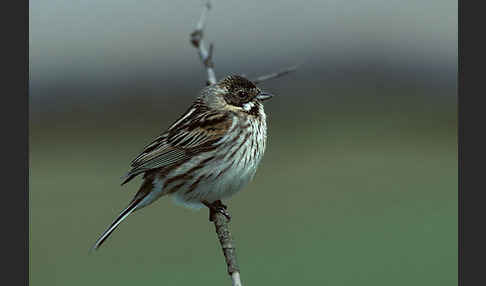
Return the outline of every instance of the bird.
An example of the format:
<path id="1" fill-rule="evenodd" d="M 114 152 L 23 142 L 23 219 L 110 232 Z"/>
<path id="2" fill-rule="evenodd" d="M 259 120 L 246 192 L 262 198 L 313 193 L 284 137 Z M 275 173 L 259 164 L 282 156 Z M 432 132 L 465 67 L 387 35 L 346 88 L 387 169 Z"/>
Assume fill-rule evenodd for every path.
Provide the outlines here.
<path id="1" fill-rule="evenodd" d="M 239 191 L 252 180 L 265 152 L 267 135 L 267 125 L 263 102 L 273 97 L 273 94 L 263 91 L 247 78 L 241 75 L 231 74 L 217 82 L 203 88 L 191 106 L 164 132 L 144 147 L 143 151 L 131 161 L 129 171 L 123 178 L 122 186 L 143 173 L 143 181 L 138 191 L 128 205 L 108 227 L 95 242 L 91 250 L 97 250 L 121 223 L 133 212 L 145 207 L 164 196 L 170 196 L 176 204 L 195 209 L 199 209 L 205 206 L 210 210 L 210 221 L 214 220 L 214 213 L 222 213 L 229 221 L 231 217 L 221 200 L 229 198 Z"/>

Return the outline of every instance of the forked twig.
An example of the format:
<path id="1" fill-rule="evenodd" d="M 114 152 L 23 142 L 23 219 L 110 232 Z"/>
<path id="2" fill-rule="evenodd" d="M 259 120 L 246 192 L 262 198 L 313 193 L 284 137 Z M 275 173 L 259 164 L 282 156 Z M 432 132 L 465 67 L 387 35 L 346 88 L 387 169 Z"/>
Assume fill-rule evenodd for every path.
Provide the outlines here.
<path id="1" fill-rule="evenodd" d="M 239 267 L 237 262 L 235 245 L 225 216 L 219 213 L 213 213 L 211 218 L 214 223 L 219 242 L 223 251 L 223 252 L 227 266 L 227 271 L 231 278 L 233 286 L 242 286 Z M 195 30 L 191 34 L 191 42 L 193 46 L 197 48 L 200 59 L 207 72 L 208 78 L 207 85 L 215 84 L 217 82 L 214 70 L 213 55 L 214 48 L 213 44 L 210 44 L 208 52 L 204 46 L 203 39 L 203 31 L 206 20 L 207 13 L 211 8 L 211 4 L 208 0 L 204 6 L 204 7 L 200 18 Z"/>
<path id="2" fill-rule="evenodd" d="M 207 14 L 212 7 L 211 2 L 207 1 L 204 6 L 199 20 L 194 31 L 190 35 L 190 40 L 193 46 L 198 49 L 198 54 L 200 58 L 201 62 L 206 70 L 208 75 L 207 85 L 215 84 L 217 81 L 214 68 L 213 55 L 214 45 L 210 42 L 209 51 L 205 48 L 203 40 L 204 29 L 206 22 Z M 260 76 L 253 80 L 252 81 L 253 83 L 258 84 L 268 80 L 277 78 L 288 74 L 297 70 L 298 65 L 286 68 L 280 71 L 265 75 Z"/>
<path id="3" fill-rule="evenodd" d="M 237 262 L 235 245 L 229 228 L 227 218 L 222 214 L 218 212 L 212 214 L 211 219 L 214 223 L 216 232 L 224 255 L 227 266 L 227 271 L 231 278 L 233 286 L 242 286 L 239 267 Z M 213 55 L 214 47 L 212 43 L 209 46 L 209 52 L 205 47 L 203 41 L 203 33 L 208 11 L 211 9 L 211 4 L 209 0 L 205 4 L 199 20 L 194 31 L 190 35 L 190 40 L 193 46 L 197 48 L 199 57 L 208 75 L 207 85 L 215 84 L 217 81 L 214 69 Z M 281 71 L 261 76 L 252 81 L 256 84 L 272 79 L 277 78 L 295 71 L 298 66 L 292 66 Z"/>

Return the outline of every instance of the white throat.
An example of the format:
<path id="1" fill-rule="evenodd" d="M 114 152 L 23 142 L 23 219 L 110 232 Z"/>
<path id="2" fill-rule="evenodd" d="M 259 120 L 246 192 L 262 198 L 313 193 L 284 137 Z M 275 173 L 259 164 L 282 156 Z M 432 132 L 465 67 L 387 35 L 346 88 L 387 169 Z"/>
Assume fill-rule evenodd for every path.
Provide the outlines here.
<path id="1" fill-rule="evenodd" d="M 246 111 L 250 111 L 254 106 L 254 102 L 250 101 L 251 102 L 248 102 L 244 104 L 243 104 L 242 108 Z"/>

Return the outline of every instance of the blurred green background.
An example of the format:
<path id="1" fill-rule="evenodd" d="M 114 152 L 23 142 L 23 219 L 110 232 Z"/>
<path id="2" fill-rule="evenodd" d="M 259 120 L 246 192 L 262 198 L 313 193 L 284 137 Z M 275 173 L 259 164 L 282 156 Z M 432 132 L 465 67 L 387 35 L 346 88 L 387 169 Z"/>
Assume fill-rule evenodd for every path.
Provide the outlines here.
<path id="1" fill-rule="evenodd" d="M 206 36 L 215 43 L 216 72 L 219 77 L 232 72 L 255 76 L 303 62 L 297 73 L 262 84 L 263 89 L 278 95 L 266 104 L 269 128 L 267 151 L 254 181 L 227 203 L 233 216 L 232 225 L 244 285 L 294 285 L 298 283 L 336 285 L 457 285 L 457 122 L 456 101 L 457 39 L 457 3 L 452 1 L 367 1 L 310 1 L 305 5 L 284 0 L 277 5 L 255 1 L 216 1 L 210 14 Z M 30 285 L 229 285 L 225 263 L 206 210 L 194 211 L 175 206 L 166 198 L 130 216 L 97 253 L 87 254 L 94 241 L 137 191 L 140 178 L 120 188 L 120 178 L 128 169 L 128 163 L 150 141 L 185 111 L 205 81 L 205 75 L 188 38 L 201 10 L 200 1 L 148 1 L 136 4 L 129 1 L 88 1 L 67 4 L 61 1 L 48 0 L 30 3 Z"/>

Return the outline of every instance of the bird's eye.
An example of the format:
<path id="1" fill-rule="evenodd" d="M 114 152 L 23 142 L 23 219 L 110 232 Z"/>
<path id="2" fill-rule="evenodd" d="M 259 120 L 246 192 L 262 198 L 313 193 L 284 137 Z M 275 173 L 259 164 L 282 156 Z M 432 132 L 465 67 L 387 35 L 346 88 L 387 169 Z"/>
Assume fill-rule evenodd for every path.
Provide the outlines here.
<path id="1" fill-rule="evenodd" d="M 238 94 L 239 97 L 242 98 L 246 98 L 247 97 L 247 93 L 243 91 L 240 91 Z"/>

